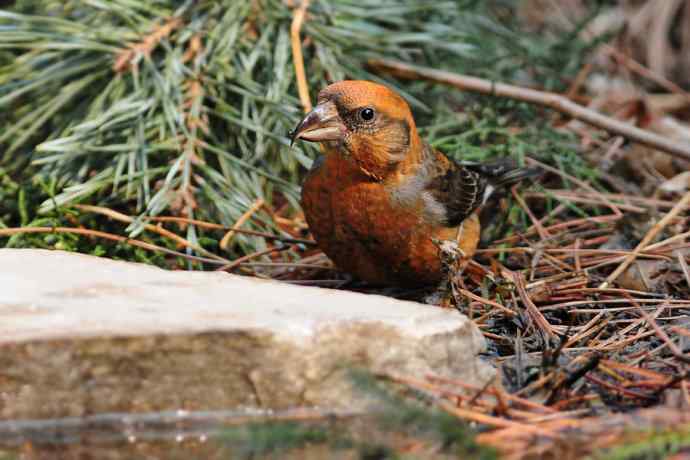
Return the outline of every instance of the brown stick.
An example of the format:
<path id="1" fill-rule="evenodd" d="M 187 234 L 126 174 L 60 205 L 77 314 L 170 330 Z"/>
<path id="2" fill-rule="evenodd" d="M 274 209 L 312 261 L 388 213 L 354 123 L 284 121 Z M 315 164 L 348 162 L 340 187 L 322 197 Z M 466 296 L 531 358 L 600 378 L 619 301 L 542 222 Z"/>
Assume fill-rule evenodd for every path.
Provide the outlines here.
<path id="1" fill-rule="evenodd" d="M 656 321 L 641 308 L 639 308 L 640 313 L 647 322 L 654 330 L 656 334 L 663 342 L 667 344 L 673 355 L 679 360 L 687 364 L 690 364 L 690 356 L 686 356 L 681 349 L 677 346 L 660 326 L 656 322 Z"/>
<path id="2" fill-rule="evenodd" d="M 238 229 L 251 218 L 251 216 L 259 210 L 263 206 L 265 202 L 262 198 L 258 198 L 252 205 L 248 210 L 243 213 L 233 226 L 232 229 L 227 232 L 221 240 L 219 244 L 221 249 L 225 250 L 236 233 L 237 228 Z"/>
<path id="3" fill-rule="evenodd" d="M 539 234 L 542 240 L 549 240 L 552 236 L 543 226 L 541 222 L 539 221 L 523 199 L 517 191 L 515 185 L 511 189 L 511 193 L 519 205 L 526 213 L 532 222 L 534 227 Z"/>
<path id="4" fill-rule="evenodd" d="M 460 89 L 490 95 L 518 100 L 550 108 L 561 113 L 612 133 L 620 135 L 636 142 L 686 160 L 690 160 L 690 144 L 670 140 L 656 134 L 604 115 L 586 108 L 569 100 L 560 94 L 545 92 L 487 80 L 424 67 L 407 64 L 399 61 L 382 59 L 369 60 L 369 65 L 378 71 L 390 73 L 400 78 L 411 79 L 423 79 L 448 85 Z"/>
<path id="5" fill-rule="evenodd" d="M 303 55 L 301 45 L 300 32 L 310 0 L 302 0 L 300 6 L 295 10 L 291 27 L 291 46 L 299 96 L 305 113 L 311 111 L 312 107 L 309 95 L 309 91 L 305 72 Z"/>
<path id="6" fill-rule="evenodd" d="M 554 437 L 553 433 L 538 427 L 498 417 L 467 409 L 457 407 L 446 401 L 440 400 L 438 403 L 441 408 L 450 413 L 460 418 L 493 427 L 508 428 L 517 428 L 521 431 L 548 437 Z"/>
<path id="7" fill-rule="evenodd" d="M 271 240 L 277 240 L 285 243 L 296 244 L 302 244 L 306 246 L 316 246 L 316 242 L 311 240 L 281 236 L 259 231 L 239 229 L 219 224 L 204 221 L 196 219 L 191 219 L 183 217 L 171 216 L 158 216 L 156 217 L 147 217 L 148 220 L 160 222 L 174 222 L 180 224 L 184 224 L 195 225 L 204 228 L 218 230 L 233 230 L 238 233 L 262 237 Z"/>
<path id="8" fill-rule="evenodd" d="M 628 267 L 645 248 L 674 218 L 678 214 L 690 203 L 690 191 L 684 195 L 684 196 L 666 215 L 653 226 L 634 250 L 632 254 L 628 255 L 622 263 L 617 268 L 614 272 L 610 274 L 604 282 L 598 288 L 607 288 L 611 283 L 617 279 L 619 275 L 625 271 Z"/>
<path id="9" fill-rule="evenodd" d="M 617 215 L 621 217 L 623 215 L 618 207 L 588 183 L 564 172 L 556 168 L 554 168 L 535 159 L 527 157 L 526 159 L 527 163 L 535 165 L 542 169 L 558 175 L 588 190 L 596 197 L 600 199 L 602 203 L 607 206 Z"/>
<path id="10" fill-rule="evenodd" d="M 262 250 L 249 254 L 243 256 L 233 261 L 229 264 L 223 266 L 217 269 L 217 271 L 227 271 L 229 272 L 238 267 L 245 262 L 252 259 L 269 254 L 290 249 L 290 246 L 285 246 L 281 247 L 273 247 Z"/>
<path id="11" fill-rule="evenodd" d="M 617 49 L 609 45 L 604 45 L 603 47 L 604 51 L 608 53 L 617 61 L 625 66 L 633 72 L 656 83 L 668 91 L 674 93 L 680 94 L 690 101 L 690 94 L 684 90 L 682 88 L 665 77 L 651 70 Z"/>
<path id="12" fill-rule="evenodd" d="M 194 250 L 205 256 L 215 259 L 223 263 L 230 263 L 232 262 L 211 252 L 197 245 L 190 242 L 176 234 L 167 230 L 161 226 L 157 226 L 150 224 L 144 224 L 144 229 L 157 233 L 174 241 L 180 245 Z M 88 205 L 82 205 L 76 204 L 76 208 L 86 212 L 92 212 L 106 216 L 118 221 L 123 222 L 130 223 L 134 222 L 134 218 L 108 208 L 104 207 Z"/>
<path id="13" fill-rule="evenodd" d="M 506 270 L 505 274 L 512 275 L 512 280 L 515 285 L 519 295 L 525 306 L 528 314 L 538 329 L 550 337 L 558 337 L 552 326 L 546 319 L 538 308 L 531 299 L 527 293 L 523 276 L 521 273 L 513 272 L 509 272 Z"/>
<path id="14" fill-rule="evenodd" d="M 685 257 L 682 251 L 678 250 L 673 252 L 676 256 L 685 278 L 689 288 L 690 288 L 690 269 L 685 259 Z"/>
<path id="15" fill-rule="evenodd" d="M 154 244 L 109 233 L 100 231 L 82 228 L 60 227 L 19 227 L 17 228 L 4 228 L 0 229 L 0 237 L 11 236 L 16 234 L 33 233 L 67 233 L 83 235 L 91 237 L 101 238 L 119 242 L 142 248 L 147 250 L 163 252 L 167 254 L 192 260 L 212 264 L 222 264 L 222 261 L 195 256 L 168 249 Z"/>
<path id="16" fill-rule="evenodd" d="M 518 428 L 522 431 L 540 435 L 550 437 L 551 433 L 538 427 L 527 424 L 490 415 L 475 410 L 460 408 L 444 399 L 440 399 L 437 395 L 434 395 L 438 404 L 441 408 L 458 417 L 464 419 L 483 424 L 488 426 L 501 428 L 512 427 Z M 398 376 L 391 374 L 383 374 L 382 377 L 421 390 L 436 393 L 435 389 L 430 389 L 428 383 L 417 381 L 416 379 L 403 376 Z M 483 391 L 480 387 L 479 391 Z"/>
<path id="17" fill-rule="evenodd" d="M 494 301 L 487 299 L 481 297 L 465 289 L 459 289 L 458 292 L 462 295 L 481 303 L 495 308 L 500 310 L 512 317 L 517 316 L 517 313 Z"/>

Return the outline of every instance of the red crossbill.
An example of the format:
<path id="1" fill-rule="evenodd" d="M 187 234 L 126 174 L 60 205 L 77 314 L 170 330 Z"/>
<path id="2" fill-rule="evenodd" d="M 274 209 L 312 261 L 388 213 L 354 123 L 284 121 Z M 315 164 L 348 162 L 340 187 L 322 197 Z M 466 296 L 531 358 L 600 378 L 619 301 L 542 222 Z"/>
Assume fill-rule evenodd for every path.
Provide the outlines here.
<path id="1" fill-rule="evenodd" d="M 508 163 L 482 164 L 456 163 L 421 139 L 409 106 L 399 94 L 385 86 L 367 81 L 342 81 L 330 85 L 319 93 L 317 105 L 302 120 L 292 134 L 292 138 L 322 143 L 325 155 L 317 160 L 305 180 L 302 189 L 302 205 L 308 225 L 320 248 L 342 269 L 361 279 L 375 284 L 398 285 L 423 285 L 441 281 L 443 272 L 437 241 L 454 241 L 463 256 L 469 258 L 474 254 L 480 237 L 480 226 L 477 210 L 497 187 L 512 184 L 533 174 L 534 170 L 517 168 Z"/>

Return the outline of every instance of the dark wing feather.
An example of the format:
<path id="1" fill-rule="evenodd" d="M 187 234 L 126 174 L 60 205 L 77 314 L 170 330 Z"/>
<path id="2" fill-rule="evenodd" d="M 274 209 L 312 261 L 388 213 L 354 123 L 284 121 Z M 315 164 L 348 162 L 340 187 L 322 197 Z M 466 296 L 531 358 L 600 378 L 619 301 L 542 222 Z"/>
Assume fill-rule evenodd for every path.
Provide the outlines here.
<path id="1" fill-rule="evenodd" d="M 509 186 L 525 179 L 534 178 L 540 176 L 542 172 L 539 168 L 526 168 L 518 167 L 512 159 L 508 158 L 503 158 L 486 163 L 472 162 L 460 162 L 460 165 L 476 172 L 485 177 L 490 184 L 495 188 Z"/>
<path id="2" fill-rule="evenodd" d="M 446 209 L 447 225 L 451 227 L 457 226 L 481 205 L 496 188 L 509 186 L 524 179 L 534 177 L 541 173 L 537 168 L 520 168 L 510 159 L 499 160 L 492 163 L 474 163 L 470 162 L 456 163 L 439 152 L 427 147 L 426 161 L 431 162 L 435 165 L 430 172 L 431 178 L 426 189 Z"/>
<path id="3" fill-rule="evenodd" d="M 478 207 L 482 204 L 487 184 L 486 179 L 479 173 L 443 157 L 444 161 L 436 161 L 438 166 L 434 172 L 433 178 L 425 189 L 446 209 L 446 219 L 448 227 L 456 227 Z M 443 155 L 437 152 L 437 156 Z"/>

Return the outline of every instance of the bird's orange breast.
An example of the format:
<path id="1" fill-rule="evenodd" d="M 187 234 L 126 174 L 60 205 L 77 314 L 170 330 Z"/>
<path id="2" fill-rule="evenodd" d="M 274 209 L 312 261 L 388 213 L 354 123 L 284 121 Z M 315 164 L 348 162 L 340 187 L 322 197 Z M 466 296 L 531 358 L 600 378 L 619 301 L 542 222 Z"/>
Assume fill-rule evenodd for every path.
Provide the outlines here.
<path id="1" fill-rule="evenodd" d="M 359 278 L 375 284 L 393 284 L 420 285 L 439 282 L 443 275 L 438 249 L 432 240 L 457 240 L 460 248 L 470 257 L 474 252 L 479 238 L 479 225 L 476 214 L 469 218 L 458 228 L 450 228 L 431 224 L 425 221 L 421 212 L 414 207 L 402 207 L 391 199 L 391 185 L 375 181 L 361 172 L 354 163 L 337 154 L 328 154 L 320 165 L 310 172 L 303 185 L 302 204 L 308 224 L 319 246 L 340 268 L 353 274 Z"/>

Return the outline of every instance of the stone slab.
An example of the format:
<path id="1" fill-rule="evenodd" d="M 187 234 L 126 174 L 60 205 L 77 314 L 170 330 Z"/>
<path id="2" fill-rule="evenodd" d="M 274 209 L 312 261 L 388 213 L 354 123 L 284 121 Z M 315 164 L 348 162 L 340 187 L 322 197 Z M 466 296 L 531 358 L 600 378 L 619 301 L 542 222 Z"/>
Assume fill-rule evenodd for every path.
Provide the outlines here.
<path id="1" fill-rule="evenodd" d="M 0 251 L 0 418 L 51 418 L 109 412 L 228 409 L 241 407 L 279 409 L 301 406 L 353 407 L 359 403 L 346 374 L 351 365 L 375 371 L 419 376 L 432 373 L 482 385 L 494 376 L 493 368 L 476 357 L 485 344 L 477 328 L 464 316 L 449 310 L 380 296 L 294 285 L 214 272 L 165 271 L 156 267 L 58 251 L 4 249 Z"/>

